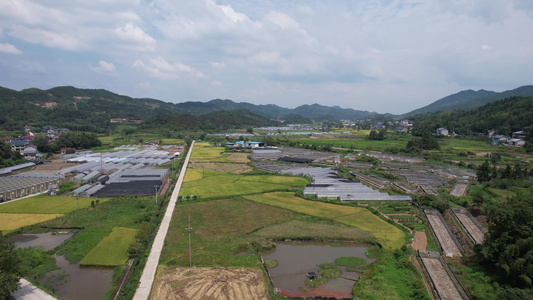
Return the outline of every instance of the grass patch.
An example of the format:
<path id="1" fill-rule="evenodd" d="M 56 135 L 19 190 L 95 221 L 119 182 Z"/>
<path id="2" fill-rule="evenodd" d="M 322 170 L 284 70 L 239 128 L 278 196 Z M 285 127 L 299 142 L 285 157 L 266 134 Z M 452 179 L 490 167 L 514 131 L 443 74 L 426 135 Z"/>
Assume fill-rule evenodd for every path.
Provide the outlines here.
<path id="1" fill-rule="evenodd" d="M 326 263 L 319 265 L 319 269 L 318 271 L 321 276 L 325 278 L 330 279 L 337 278 L 341 273 L 341 272 L 335 264 L 331 263 Z"/>
<path id="2" fill-rule="evenodd" d="M 134 241 L 137 230 L 129 228 L 117 227 L 112 230 L 111 234 L 103 239 L 80 261 L 80 265 L 91 266 L 116 266 L 123 265 L 128 259 L 128 254 L 127 250 L 129 245 Z"/>
<path id="3" fill-rule="evenodd" d="M 427 292 L 420 273 L 409 258 L 414 252 L 408 248 L 393 250 L 383 249 L 380 256 L 368 269 L 362 276 L 354 288 L 354 298 L 360 299 L 431 299 Z"/>
<path id="4" fill-rule="evenodd" d="M 306 279 L 305 281 L 305 285 L 310 287 L 315 288 L 323 284 L 328 282 L 328 279 L 326 278 L 316 278 L 312 280 L 310 279 Z"/>
<path id="5" fill-rule="evenodd" d="M 192 232 L 191 236 L 192 244 L 192 261 L 194 266 L 203 267 L 260 267 L 261 263 L 258 257 L 252 254 L 234 255 L 236 249 L 245 248 L 252 249 L 251 238 L 247 234 L 268 226 L 293 219 L 299 216 L 290 211 L 250 201 L 239 199 L 226 199 L 203 202 L 186 202 L 178 203 L 174 212 L 160 260 L 160 264 L 170 266 L 189 266 L 188 237 L 184 228 L 188 227 L 188 217 L 190 213 Z"/>
<path id="6" fill-rule="evenodd" d="M 276 260 L 270 259 L 265 259 L 264 262 L 267 268 L 274 268 L 278 266 L 278 262 Z"/>
<path id="7" fill-rule="evenodd" d="M 423 224 L 419 222 L 413 221 L 405 221 L 401 223 L 411 229 L 418 231 L 424 231 L 426 228 L 427 227 Z"/>
<path id="8" fill-rule="evenodd" d="M 46 273 L 54 270 L 59 269 L 55 263 L 55 259 L 46 252 L 44 251 L 42 247 L 28 247 L 24 248 L 16 249 L 16 252 L 21 261 L 20 267 L 24 277 L 31 277 L 42 278 Z"/>
<path id="9" fill-rule="evenodd" d="M 299 240 L 313 240 L 317 241 L 338 240 L 343 240 L 356 241 L 364 243 L 368 243 L 375 242 L 375 238 L 369 232 L 356 228 L 336 225 L 331 222 L 316 220 L 302 221 L 301 219 L 292 221 L 263 228 L 249 235 L 266 239 L 270 238 L 278 240 L 290 239 Z M 339 246 L 341 244 L 335 243 Z"/>
<path id="10" fill-rule="evenodd" d="M 62 214 L 34 214 L 12 213 L 0 213 L 0 231 L 4 232 L 11 231 L 18 229 L 25 226 L 33 225 L 54 219 L 63 216 Z"/>
<path id="11" fill-rule="evenodd" d="M 144 222 L 149 222 L 153 217 L 156 207 L 152 197 L 140 198 L 119 197 L 93 208 L 89 208 L 78 210 L 59 218 L 45 222 L 43 225 L 53 227 L 84 227 L 85 229 L 66 242 L 60 249 L 60 254 L 64 254 L 67 259 L 72 263 L 77 262 L 87 255 L 89 251 L 97 245 L 99 241 L 111 233 L 114 227 L 139 228 L 140 224 Z"/>
<path id="12" fill-rule="evenodd" d="M 31 213 L 40 214 L 67 214 L 78 209 L 78 204 L 80 209 L 90 207 L 92 201 L 94 201 L 94 198 L 71 197 L 55 196 L 36 196 L 23 199 L 12 202 L 8 202 L 0 206 L 0 213 L 23 213 L 27 214 Z M 108 199 L 103 198 L 98 200 L 102 203 L 108 201 Z"/>
<path id="13" fill-rule="evenodd" d="M 313 216 L 329 219 L 351 226 L 365 230 L 371 233 L 386 247 L 396 249 L 402 246 L 405 240 L 405 235 L 401 230 L 381 219 L 365 208 L 349 206 L 338 205 L 320 202 L 309 201 L 296 197 L 291 193 L 269 193 L 267 194 L 253 195 L 245 196 L 245 198 L 258 202 L 283 208 Z"/>
<path id="14" fill-rule="evenodd" d="M 377 258 L 379 255 L 381 251 L 381 249 L 378 245 L 374 245 L 366 250 L 365 255 L 369 258 Z"/>
<path id="15" fill-rule="evenodd" d="M 496 299 L 496 297 L 503 289 L 482 267 L 474 265 L 476 263 L 456 264 L 452 262 L 449 262 L 451 268 L 460 281 L 462 285 L 466 288 L 473 299 L 488 300 Z"/>

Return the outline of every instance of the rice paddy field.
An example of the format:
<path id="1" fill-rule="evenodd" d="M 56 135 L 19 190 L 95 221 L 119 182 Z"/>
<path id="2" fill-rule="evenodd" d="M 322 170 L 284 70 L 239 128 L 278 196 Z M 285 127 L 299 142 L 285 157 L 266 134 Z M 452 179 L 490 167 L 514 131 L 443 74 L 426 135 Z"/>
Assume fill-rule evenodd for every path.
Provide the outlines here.
<path id="1" fill-rule="evenodd" d="M 269 175 L 243 175 L 195 169 L 190 176 L 188 173 L 194 169 L 189 169 L 186 174 L 184 183 L 180 192 L 180 196 L 195 195 L 202 199 L 209 198 L 228 197 L 232 196 L 262 193 L 273 191 L 288 191 L 292 189 L 298 189 L 303 187 L 309 183 L 307 179 L 300 177 Z"/>
<path id="2" fill-rule="evenodd" d="M 85 198 L 68 197 L 54 196 L 37 196 L 4 203 L 0 207 L 0 231 L 5 232 L 9 232 L 27 226 L 33 225 L 52 220 L 79 209 L 90 207 L 91 203 L 95 199 Z M 108 199 L 99 199 L 101 203 L 108 201 Z"/>
<path id="3" fill-rule="evenodd" d="M 40 214 L 66 214 L 79 209 L 90 207 L 92 201 L 96 201 L 94 198 L 51 196 L 36 196 L 10 202 L 0 205 L 0 213 L 24 213 L 29 214 L 33 213 Z M 102 198 L 103 199 L 98 199 L 100 203 L 108 202 L 108 199 Z"/>
<path id="4" fill-rule="evenodd" d="M 376 216 L 366 209 L 360 207 L 344 206 L 320 202 L 310 201 L 297 197 L 292 193 L 270 193 L 266 194 L 245 196 L 246 199 L 269 205 L 280 207 L 304 214 L 329 219 L 344 224 L 362 229 L 372 233 L 383 246 L 392 249 L 397 249 L 404 245 L 406 237 L 404 233 L 399 229 Z"/>
<path id="5" fill-rule="evenodd" d="M 63 216 L 63 214 L 35 214 L 13 213 L 0 213 L 0 231 L 6 233 L 18 229 L 22 227 L 33 225 L 50 220 Z"/>
<path id="6" fill-rule="evenodd" d="M 117 266 L 125 264 L 128 259 L 128 246 L 135 241 L 137 230 L 135 229 L 120 227 L 115 227 L 109 235 L 103 239 L 80 261 L 80 265 L 85 266 Z"/>

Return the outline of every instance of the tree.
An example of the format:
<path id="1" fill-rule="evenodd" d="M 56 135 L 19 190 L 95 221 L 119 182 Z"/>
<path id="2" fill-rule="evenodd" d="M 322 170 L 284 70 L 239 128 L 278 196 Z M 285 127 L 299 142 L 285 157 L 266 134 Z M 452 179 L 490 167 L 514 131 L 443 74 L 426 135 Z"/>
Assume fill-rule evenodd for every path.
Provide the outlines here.
<path id="1" fill-rule="evenodd" d="M 477 180 L 481 183 L 485 181 L 489 181 L 490 179 L 490 167 L 488 161 L 485 161 L 479 168 L 477 172 L 476 171 Z"/>
<path id="2" fill-rule="evenodd" d="M 15 251 L 13 242 L 7 242 L 7 241 L 0 231 L 0 299 L 12 299 L 11 294 L 18 289 L 18 282 L 22 276 L 22 272 L 20 268 L 20 260 Z"/>
<path id="3" fill-rule="evenodd" d="M 489 234 L 480 251 L 481 258 L 487 263 L 491 264 L 495 267 L 497 275 L 514 287 L 521 287 L 532 288 L 533 282 L 533 197 L 516 196 L 508 200 L 508 201 L 490 205 L 487 209 L 487 214 L 489 226 Z"/>
<path id="4" fill-rule="evenodd" d="M 36 135 L 33 141 L 33 143 L 37 148 L 38 151 L 43 152 L 50 152 L 50 147 L 48 141 L 49 139 L 47 135 L 45 134 L 39 134 L 41 135 Z"/>

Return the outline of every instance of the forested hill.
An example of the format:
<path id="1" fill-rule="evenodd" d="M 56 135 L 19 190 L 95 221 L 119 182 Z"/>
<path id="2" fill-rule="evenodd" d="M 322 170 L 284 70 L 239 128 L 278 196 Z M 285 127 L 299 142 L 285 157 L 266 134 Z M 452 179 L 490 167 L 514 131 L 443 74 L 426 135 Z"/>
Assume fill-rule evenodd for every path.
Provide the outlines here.
<path id="1" fill-rule="evenodd" d="M 515 96 L 529 97 L 533 97 L 533 85 L 527 85 L 515 89 L 502 92 L 499 93 L 491 91 L 481 90 L 477 91 L 469 90 L 462 91 L 458 93 L 447 96 L 426 106 L 412 111 L 403 116 L 411 116 L 420 113 L 445 111 L 460 110 L 472 110 L 491 102 Z"/>
<path id="2" fill-rule="evenodd" d="M 418 114 L 412 117 L 414 123 L 413 134 L 417 135 L 421 135 L 425 132 L 434 133 L 437 128 L 442 127 L 447 128 L 450 132 L 454 132 L 461 135 L 477 135 L 480 133 L 487 134 L 488 130 L 496 130 L 497 134 L 502 134 L 510 136 L 512 132 L 516 131 L 525 130 L 530 138 L 533 131 L 533 97 L 513 97 L 493 102 L 471 111 L 458 111 Z"/>
<path id="3" fill-rule="evenodd" d="M 357 119 L 374 115 L 368 112 L 318 105 L 304 105 L 294 109 L 283 108 L 275 105 L 258 105 L 242 102 L 238 103 L 231 100 L 224 100 L 218 99 L 207 102 L 186 102 L 176 104 L 148 98 L 132 98 L 127 96 L 119 95 L 103 89 L 80 89 L 68 86 L 43 90 L 34 88 L 18 91 L 0 87 L 0 111 L 5 112 L 0 117 L 0 130 L 19 130 L 25 125 L 41 126 L 46 125 L 51 125 L 95 132 L 105 132 L 111 125 L 110 118 L 122 118 L 146 120 L 151 117 L 163 114 L 181 114 L 200 115 L 222 111 L 238 111 L 247 110 L 257 115 L 270 119 L 279 119 L 293 121 L 337 121 L 341 119 Z"/>
<path id="4" fill-rule="evenodd" d="M 146 119 L 157 114 L 181 112 L 174 104 L 152 99 L 137 99 L 119 95 L 102 89 L 80 89 L 72 87 L 58 87 L 47 90 L 33 89 L 24 90 L 20 92 L 0 87 L 0 109 L 3 113 L 0 117 L 0 128 L 6 130 L 19 130 L 26 125 L 51 125 L 95 132 L 104 132 L 110 124 L 110 118 Z"/>
<path id="5" fill-rule="evenodd" d="M 163 114 L 152 117 L 145 122 L 141 127 L 148 129 L 157 129 L 162 131 L 173 130 L 196 130 L 213 131 L 252 127 L 273 126 L 279 126 L 280 123 L 269 119 L 246 110 L 237 110 L 233 111 L 218 111 L 202 115 L 180 114 Z"/>

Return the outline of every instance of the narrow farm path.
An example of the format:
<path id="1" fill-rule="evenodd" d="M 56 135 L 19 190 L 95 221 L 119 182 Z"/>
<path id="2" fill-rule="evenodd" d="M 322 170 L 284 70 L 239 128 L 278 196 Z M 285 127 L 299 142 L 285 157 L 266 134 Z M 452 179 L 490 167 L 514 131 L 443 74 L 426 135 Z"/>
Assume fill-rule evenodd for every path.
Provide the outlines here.
<path id="1" fill-rule="evenodd" d="M 133 298 L 135 300 L 145 300 L 149 298 L 152 287 L 155 277 L 161 253 L 172 216 L 180 190 L 182 185 L 194 144 L 194 140 L 189 149 L 184 163 L 172 194 L 163 219 L 155 238 L 149 255 L 147 261 L 140 279 L 140 282 Z"/>

